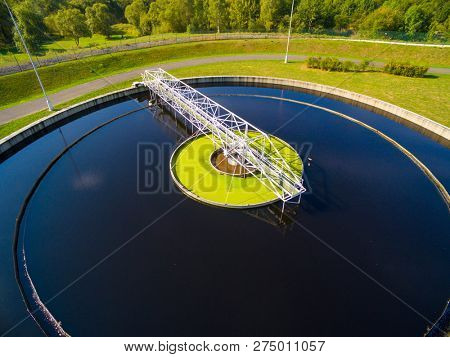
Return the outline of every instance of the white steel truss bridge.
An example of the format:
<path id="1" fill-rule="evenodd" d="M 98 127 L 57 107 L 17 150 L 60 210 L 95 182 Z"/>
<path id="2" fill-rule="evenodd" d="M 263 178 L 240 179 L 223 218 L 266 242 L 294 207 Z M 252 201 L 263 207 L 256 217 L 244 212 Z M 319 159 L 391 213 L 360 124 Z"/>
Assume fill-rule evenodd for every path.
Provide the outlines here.
<path id="1" fill-rule="evenodd" d="M 297 197 L 300 201 L 300 196 L 305 190 L 303 183 L 301 171 L 295 170 L 283 156 L 272 141 L 270 136 L 253 125 L 162 69 L 147 70 L 142 74 L 143 82 L 149 89 L 153 100 L 159 100 L 186 120 L 196 129 L 198 134 L 207 134 L 217 147 L 222 149 L 224 156 L 230 157 L 272 191 L 284 203 Z"/>

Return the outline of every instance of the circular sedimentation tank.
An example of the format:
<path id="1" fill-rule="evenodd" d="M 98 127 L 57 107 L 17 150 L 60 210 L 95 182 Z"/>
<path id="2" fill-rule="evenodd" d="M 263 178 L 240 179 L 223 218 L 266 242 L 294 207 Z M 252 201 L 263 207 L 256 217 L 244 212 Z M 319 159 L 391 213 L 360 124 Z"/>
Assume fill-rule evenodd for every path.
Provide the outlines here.
<path id="1" fill-rule="evenodd" d="M 230 155 L 224 155 L 222 149 L 217 147 L 211 138 L 211 134 L 202 134 L 188 139 L 176 148 L 172 155 L 170 163 L 170 170 L 175 183 L 181 191 L 190 197 L 207 204 L 230 208 L 249 208 L 263 206 L 274 202 L 279 199 L 277 195 L 270 187 L 269 183 L 265 184 L 258 171 L 250 172 L 242 166 Z M 281 139 L 270 134 L 270 140 L 294 173 L 301 176 L 303 171 L 303 164 L 300 157 L 293 147 Z M 256 137 L 261 134 L 255 132 L 248 132 L 249 137 Z M 271 155 L 269 150 L 266 155 Z"/>
<path id="2" fill-rule="evenodd" d="M 13 242 L 14 256 L 9 249 L 0 250 L 0 260 L 17 270 L 1 269 L 1 291 L 17 292 L 4 297 L 8 315 L 0 323 L 0 330 L 9 335 L 69 334 L 73 336 L 196 335 L 225 335 L 232 331 L 236 335 L 373 335 L 422 335 L 426 330 L 426 321 L 407 308 L 399 308 L 399 302 L 344 261 L 328 247 L 357 259 L 360 266 L 401 290 L 405 283 L 424 288 L 408 290 L 405 297 L 412 301 L 421 301 L 421 312 L 434 322 L 449 294 L 442 282 L 448 280 L 448 233 L 448 205 L 424 168 L 413 158 L 415 154 L 448 187 L 448 148 L 378 113 L 340 101 L 286 88 L 249 87 L 243 83 L 237 86 L 204 86 L 201 91 L 266 132 L 274 133 L 299 151 L 304 163 L 302 174 L 306 190 L 299 205 L 287 205 L 283 211 L 278 203 L 251 209 L 219 209 L 188 198 L 179 192 L 170 173 L 173 144 L 185 141 L 176 152 L 200 138 L 187 138 L 191 133 L 181 120 L 164 111 L 149 109 L 147 93 L 136 88 L 125 92 L 136 96 L 115 100 L 117 93 L 85 103 L 78 112 L 73 108 L 28 129 L 30 135 L 19 134 L 0 156 L 0 221 L 5 237 Z M 229 156 L 220 164 L 224 153 L 210 148 L 201 162 L 225 182 L 234 184 L 252 178 Z M 83 278 L 46 306 L 47 299 L 84 271 Z M 35 312 L 28 322 L 11 329 L 11 324 L 25 315 L 27 310 Z M 412 152 L 401 150 L 392 139 Z M 360 309 L 361 304 L 370 305 L 372 309 Z M 386 325 L 386 315 L 395 317 Z M 334 308 L 324 309 L 331 301 Z M 24 215 L 17 221 L 19 209 Z M 418 264 L 424 270 L 417 275 Z M 430 292 L 424 298 L 422 289 Z"/>

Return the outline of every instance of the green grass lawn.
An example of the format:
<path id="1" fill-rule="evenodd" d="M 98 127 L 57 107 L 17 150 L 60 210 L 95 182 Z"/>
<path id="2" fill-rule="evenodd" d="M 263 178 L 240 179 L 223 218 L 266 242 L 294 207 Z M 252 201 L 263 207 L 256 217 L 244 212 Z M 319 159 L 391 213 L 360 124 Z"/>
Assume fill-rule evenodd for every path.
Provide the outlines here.
<path id="1" fill-rule="evenodd" d="M 42 110 L 37 112 L 7 123 L 0 125 L 0 139 L 7 136 L 16 131 L 30 124 L 51 114 L 48 110 Z M 67 102 L 55 106 L 55 111 L 58 111 L 80 102 L 117 90 L 125 88 L 130 87 L 133 81 L 126 81 L 121 83 L 105 87 L 99 90 L 93 91 L 87 94 L 73 99 Z"/>
<path id="2" fill-rule="evenodd" d="M 379 72 L 348 73 L 336 72 L 330 72 L 307 68 L 304 63 L 296 62 L 286 65 L 277 61 L 244 61 L 222 64 L 218 63 L 199 66 L 182 68 L 171 71 L 175 76 L 180 77 L 217 75 L 249 75 L 288 78 L 312 82 L 334 86 L 380 99 L 389 102 L 427 117 L 446 126 L 450 126 L 450 103 L 448 99 L 450 90 L 450 75 L 442 75 L 423 78 L 413 78 L 396 76 Z"/>
<path id="3" fill-rule="evenodd" d="M 442 75 L 425 78 L 412 78 L 395 76 L 378 72 L 352 73 L 328 72 L 306 68 L 305 63 L 295 62 L 286 65 L 277 61 L 269 61 L 249 61 L 220 63 L 182 68 L 170 71 L 174 76 L 183 77 L 210 75 L 246 75 L 269 76 L 302 80 L 335 86 L 384 100 L 427 117 L 446 126 L 450 126 L 450 104 L 448 100 L 450 85 L 450 75 Z M 0 137 L 4 137 L 26 125 L 49 114 L 46 110 L 39 112 L 5 124 L 0 125 Z M 68 106 L 105 93 L 130 86 L 133 80 L 129 80 L 122 83 L 107 87 L 74 99 L 69 102 L 58 105 L 57 110 Z"/>
<path id="4" fill-rule="evenodd" d="M 81 60 L 67 62 L 48 67 L 44 67 L 39 70 L 43 82 L 50 94 L 72 86 L 117 73 L 154 64 L 192 58 L 211 56 L 264 53 L 283 53 L 285 49 L 285 41 L 277 40 L 231 40 L 227 41 L 211 41 L 171 45 L 86 58 Z M 365 58 L 378 61 L 388 61 L 394 59 L 430 66 L 450 66 L 450 48 L 419 47 L 339 41 L 332 41 L 316 39 L 297 39 L 291 42 L 291 54 L 318 55 L 331 55 L 358 59 Z M 0 110 L 41 96 L 40 88 L 32 71 L 28 71 L 0 77 Z M 222 68 L 227 68 L 229 64 L 224 64 Z"/>
<path id="5" fill-rule="evenodd" d="M 129 24 L 117 24 L 113 26 L 114 34 L 110 38 L 97 34 L 92 35 L 92 37 L 84 37 L 80 38 L 79 46 L 76 45 L 73 39 L 67 38 L 51 41 L 49 41 L 42 46 L 42 50 L 34 56 L 37 60 L 66 55 L 67 54 L 89 52 L 92 50 L 145 42 L 187 38 L 214 39 L 216 34 L 212 33 L 208 34 L 171 33 L 140 36 L 135 28 Z M 293 44 L 297 41 L 307 41 L 307 44 L 302 43 L 305 51 L 301 53 L 328 54 L 339 48 L 342 54 L 352 57 L 351 51 L 356 50 L 357 58 L 368 56 L 384 51 L 385 47 L 390 45 L 366 43 L 360 43 L 340 41 L 329 41 L 333 37 L 327 36 L 323 36 L 320 38 L 312 38 L 307 35 L 294 34 Z M 0 66 L 11 66 L 28 62 L 28 58 L 26 54 L 22 53 L 11 53 L 10 51 L 0 50 Z M 406 53 L 408 57 L 412 56 L 413 63 L 417 61 L 421 62 L 424 57 L 420 55 L 414 57 L 414 50 L 421 47 L 402 46 L 402 55 Z M 251 36 L 251 33 L 234 33 L 232 34 L 220 34 L 223 36 L 231 36 L 236 35 Z M 430 62 L 430 65 L 444 65 L 440 58 L 435 61 Z M 284 50 L 285 40 L 274 40 L 282 43 L 282 50 Z M 436 51 L 424 51 L 427 53 Z"/>
<path id="6" fill-rule="evenodd" d="M 117 35 L 112 35 L 109 39 L 102 35 L 95 34 L 90 37 L 81 37 L 78 48 L 73 39 L 65 38 L 43 44 L 41 51 L 32 56 L 37 60 L 62 56 L 68 54 L 88 52 L 97 49 L 101 49 L 118 46 L 143 42 L 156 41 L 178 38 L 202 36 L 184 33 L 180 34 L 174 33 L 170 33 L 158 35 L 143 36 L 139 36 L 136 30 L 132 31 L 125 31 L 125 36 Z M 28 56 L 24 53 L 13 53 L 4 50 L 0 52 L 0 66 L 16 66 L 18 61 L 21 64 L 29 61 Z M 119 25 L 127 25 L 125 24 L 116 24 Z"/>

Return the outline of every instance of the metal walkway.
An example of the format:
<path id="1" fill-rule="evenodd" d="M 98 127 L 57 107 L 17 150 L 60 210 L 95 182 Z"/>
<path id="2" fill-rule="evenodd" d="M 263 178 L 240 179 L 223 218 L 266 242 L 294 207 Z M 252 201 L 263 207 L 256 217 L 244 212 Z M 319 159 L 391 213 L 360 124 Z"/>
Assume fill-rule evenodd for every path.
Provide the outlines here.
<path id="1" fill-rule="evenodd" d="M 144 71 L 143 82 L 149 89 L 152 97 L 160 100 L 190 123 L 196 129 L 199 134 L 212 134 L 208 136 L 217 147 L 222 149 L 225 156 L 231 157 L 273 192 L 283 202 L 289 201 L 296 197 L 300 198 L 301 193 L 305 191 L 301 174 L 292 167 L 282 155 L 269 135 L 183 82 L 161 69 Z"/>

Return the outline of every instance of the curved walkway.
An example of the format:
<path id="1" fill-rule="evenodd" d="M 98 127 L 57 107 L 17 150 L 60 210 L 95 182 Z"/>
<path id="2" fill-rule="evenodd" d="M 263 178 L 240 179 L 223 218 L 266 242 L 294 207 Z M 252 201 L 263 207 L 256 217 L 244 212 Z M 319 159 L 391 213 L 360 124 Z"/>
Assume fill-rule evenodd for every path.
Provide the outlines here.
<path id="1" fill-rule="evenodd" d="M 213 63 L 242 61 L 249 60 L 284 60 L 284 55 L 254 54 L 256 55 L 241 55 L 212 57 L 196 58 L 177 62 L 163 63 L 157 65 L 144 67 L 121 73 L 98 79 L 69 88 L 50 95 L 50 99 L 54 105 L 66 102 L 72 99 L 113 84 L 119 83 L 127 80 L 138 79 L 140 75 L 145 69 L 160 68 L 167 70 Z M 46 104 L 43 98 L 38 98 L 0 111 L 0 124 L 5 123 L 36 112 L 46 108 Z M 428 73 L 445 74 L 450 74 L 450 68 L 430 68 Z M 288 57 L 292 60 L 303 61 L 309 57 L 305 55 L 291 55 Z M 372 62 L 374 66 L 380 67 L 385 64 L 381 62 Z M 350 60 L 345 58 L 339 58 L 342 60 Z"/>

